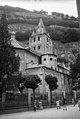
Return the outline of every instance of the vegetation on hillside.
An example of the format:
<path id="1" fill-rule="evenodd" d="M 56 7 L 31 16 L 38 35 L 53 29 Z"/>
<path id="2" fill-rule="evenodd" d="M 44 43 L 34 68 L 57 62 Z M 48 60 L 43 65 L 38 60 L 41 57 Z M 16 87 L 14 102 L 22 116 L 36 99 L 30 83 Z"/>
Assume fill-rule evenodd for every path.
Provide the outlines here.
<path id="1" fill-rule="evenodd" d="M 46 27 L 47 31 L 50 35 L 51 39 L 54 41 L 58 41 L 62 43 L 64 43 L 75 42 L 80 41 L 80 30 L 78 29 L 67 28 L 67 29 L 63 27 L 58 27 L 52 26 L 54 27 Z M 20 41 L 30 40 L 29 39 L 30 35 L 31 37 L 32 30 L 25 30 L 27 31 L 23 33 L 19 32 L 16 33 L 16 39 Z"/>
<path id="2" fill-rule="evenodd" d="M 77 18 L 73 17 L 75 16 L 64 15 L 66 14 L 52 12 L 52 15 L 48 15 L 46 11 L 41 10 L 40 12 L 38 11 L 34 12 L 33 10 L 33 12 L 31 11 L 16 7 L 4 6 L 0 6 L 0 17 L 2 13 L 5 12 L 6 12 L 8 20 L 8 22 L 9 24 L 22 23 L 32 24 L 37 25 L 40 18 L 42 18 L 44 23 L 46 26 L 53 25 L 57 25 L 66 27 L 70 27 L 74 28 L 72 27 L 76 27 L 78 28 L 79 26 Z"/>
<path id="3" fill-rule="evenodd" d="M 49 31 L 50 36 L 53 41 L 54 48 L 60 53 L 57 54 L 63 53 L 67 53 L 67 52 L 69 53 L 70 52 L 70 48 L 75 47 L 75 48 L 79 48 L 79 42 L 78 44 L 80 37 L 80 32 L 79 27 L 78 18 L 76 18 L 73 16 L 66 15 L 62 13 L 58 13 L 53 11 L 52 14 L 53 15 L 47 15 L 49 14 L 45 11 L 38 11 L 34 10 L 33 12 L 28 10 L 25 10 L 21 8 L 17 8 L 8 6 L 0 6 L 0 17 L 5 10 L 5 12 L 7 17 L 9 29 L 9 32 L 15 31 L 16 33 L 16 39 L 20 41 L 26 41 L 26 40 L 28 41 L 34 27 L 34 29 L 36 29 L 39 22 L 39 19 L 42 18 L 45 26 L 47 30 L 48 33 Z M 62 44 L 65 43 L 66 45 L 66 46 Z"/>

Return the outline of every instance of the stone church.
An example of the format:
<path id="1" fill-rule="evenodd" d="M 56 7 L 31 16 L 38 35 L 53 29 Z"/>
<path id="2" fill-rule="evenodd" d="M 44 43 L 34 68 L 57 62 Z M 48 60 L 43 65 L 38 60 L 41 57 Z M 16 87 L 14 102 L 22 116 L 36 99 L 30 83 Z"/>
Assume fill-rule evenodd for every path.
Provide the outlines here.
<path id="1" fill-rule="evenodd" d="M 48 34 L 43 23 L 42 19 L 40 19 L 39 23 L 36 30 L 33 30 L 33 31 L 30 38 L 29 39 L 29 45 L 23 44 L 23 43 L 16 40 L 15 37 L 15 32 L 12 32 L 11 35 L 11 40 L 10 38 L 11 43 L 14 47 L 16 52 L 16 54 L 20 56 L 20 71 L 21 71 L 23 75 L 37 74 L 40 78 L 41 79 L 41 83 L 37 89 L 36 90 L 36 95 L 47 95 L 48 101 L 50 101 L 50 93 L 49 88 L 46 82 L 45 81 L 45 75 L 51 74 L 52 75 L 56 77 L 57 77 L 58 81 L 58 89 L 53 92 L 55 92 L 59 94 L 62 94 L 60 93 L 64 92 L 64 95 L 70 92 L 70 81 L 68 77 L 69 75 L 69 67 L 67 67 L 64 65 L 59 64 L 57 61 L 57 56 L 53 50 L 52 40 L 51 39 L 49 33 Z M 30 88 L 28 91 L 28 96 L 29 104 L 31 104 L 31 98 L 32 92 Z"/>

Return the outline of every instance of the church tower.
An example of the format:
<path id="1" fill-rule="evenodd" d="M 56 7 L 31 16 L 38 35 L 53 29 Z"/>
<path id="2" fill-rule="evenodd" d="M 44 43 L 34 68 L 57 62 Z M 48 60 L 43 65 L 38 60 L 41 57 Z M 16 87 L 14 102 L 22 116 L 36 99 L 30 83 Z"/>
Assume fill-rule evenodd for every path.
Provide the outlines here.
<path id="1" fill-rule="evenodd" d="M 48 34 L 43 23 L 42 19 L 40 19 L 38 26 L 36 30 L 33 30 L 32 34 L 29 40 L 29 47 L 34 50 L 42 54 L 51 53 L 52 53 L 52 49 L 53 51 L 52 46 L 52 40 L 50 39 L 49 32 Z"/>

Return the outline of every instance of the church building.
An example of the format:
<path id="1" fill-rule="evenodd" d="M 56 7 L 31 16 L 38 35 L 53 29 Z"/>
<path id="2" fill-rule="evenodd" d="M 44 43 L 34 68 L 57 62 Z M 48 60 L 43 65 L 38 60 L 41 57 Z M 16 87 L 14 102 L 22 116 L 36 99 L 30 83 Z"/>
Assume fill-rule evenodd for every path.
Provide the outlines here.
<path id="1" fill-rule="evenodd" d="M 15 37 L 15 32 L 12 32 L 10 42 L 11 40 L 11 44 L 14 46 L 16 53 L 16 54 L 20 56 L 20 71 L 21 71 L 23 75 L 37 74 L 40 78 L 41 79 L 41 83 L 37 89 L 36 90 L 36 96 L 39 95 L 47 95 L 48 102 L 50 102 L 50 94 L 49 87 L 45 81 L 45 75 L 51 74 L 52 75 L 58 79 L 58 89 L 54 91 L 53 92 L 60 94 L 62 94 L 62 92 L 67 93 L 71 92 L 70 91 L 70 82 L 68 77 L 69 75 L 69 67 L 67 67 L 64 65 L 62 65 L 58 64 L 57 59 L 57 55 L 54 53 L 53 48 L 52 41 L 49 34 L 46 30 L 44 25 L 42 19 L 40 19 L 37 29 L 33 31 L 30 38 L 29 39 L 29 44 L 28 46 L 23 44 L 23 43 L 16 40 Z M 29 97 L 29 104 L 31 104 L 31 97 L 32 93 L 31 88 L 29 91 L 28 89 Z"/>

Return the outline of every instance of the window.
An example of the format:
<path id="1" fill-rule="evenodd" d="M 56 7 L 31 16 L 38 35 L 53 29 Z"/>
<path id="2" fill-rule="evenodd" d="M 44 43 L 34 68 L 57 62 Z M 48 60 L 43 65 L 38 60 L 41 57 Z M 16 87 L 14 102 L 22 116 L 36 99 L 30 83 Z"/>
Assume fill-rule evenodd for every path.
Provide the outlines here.
<path id="1" fill-rule="evenodd" d="M 44 58 L 44 61 L 46 61 L 46 58 Z"/>
<path id="2" fill-rule="evenodd" d="M 40 46 L 38 46 L 38 51 L 40 48 Z"/>
<path id="3" fill-rule="evenodd" d="M 38 35 L 38 41 L 40 41 L 40 37 Z"/>
<path id="4" fill-rule="evenodd" d="M 50 68 L 53 69 L 53 67 Z"/>
<path id="5" fill-rule="evenodd" d="M 50 58 L 51 61 L 54 59 Z"/>
<path id="6" fill-rule="evenodd" d="M 47 41 L 48 43 L 48 39 L 47 37 Z"/>
<path id="7" fill-rule="evenodd" d="M 35 41 L 35 36 L 34 38 L 34 43 Z"/>
<path id="8" fill-rule="evenodd" d="M 34 50 L 36 50 L 36 47 L 34 47 Z"/>

